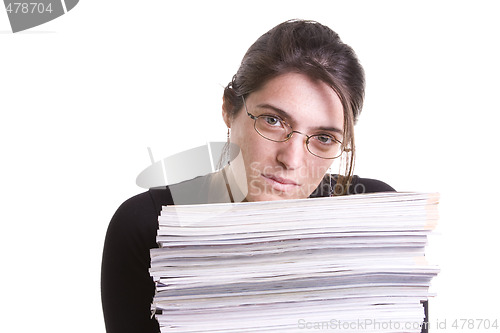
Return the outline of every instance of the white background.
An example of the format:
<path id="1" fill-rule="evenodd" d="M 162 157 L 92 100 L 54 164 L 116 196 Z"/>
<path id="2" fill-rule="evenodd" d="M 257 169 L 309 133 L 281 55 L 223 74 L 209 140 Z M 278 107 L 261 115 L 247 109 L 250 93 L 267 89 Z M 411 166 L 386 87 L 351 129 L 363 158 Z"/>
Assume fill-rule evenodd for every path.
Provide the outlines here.
<path id="1" fill-rule="evenodd" d="M 355 49 L 367 73 L 366 103 L 357 129 L 358 158 L 355 172 L 361 176 L 381 179 L 401 191 L 437 191 L 442 194 L 439 234 L 431 243 L 428 256 L 443 269 L 432 285 L 438 296 L 430 302 L 431 323 L 447 321 L 448 332 L 454 319 L 500 319 L 498 257 L 500 251 L 498 235 L 498 134 L 500 55 L 498 36 L 500 29 L 496 1 L 187 1 L 180 5 L 164 1 L 82 0 L 71 12 L 53 21 L 23 33 L 11 34 L 6 12 L 0 9 L 0 190 L 1 309 L 0 332 L 104 332 L 100 301 L 99 276 L 103 241 L 109 219 L 122 201 L 142 191 L 135 183 L 135 178 L 150 162 L 147 147 L 151 147 L 156 160 L 213 141 L 225 141 L 226 130 L 221 118 L 222 87 L 230 80 L 248 46 L 265 31 L 288 18 L 315 19 L 331 27 Z"/>

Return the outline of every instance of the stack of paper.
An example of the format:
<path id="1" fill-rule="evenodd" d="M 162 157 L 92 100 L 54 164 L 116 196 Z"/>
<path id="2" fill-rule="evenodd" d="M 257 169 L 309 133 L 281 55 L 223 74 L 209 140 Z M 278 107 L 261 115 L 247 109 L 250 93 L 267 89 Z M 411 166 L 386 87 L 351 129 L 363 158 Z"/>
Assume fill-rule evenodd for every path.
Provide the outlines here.
<path id="1" fill-rule="evenodd" d="M 346 332 L 420 332 L 424 314 L 421 302 L 429 297 L 429 284 L 439 269 L 426 263 L 424 253 L 427 237 L 437 221 L 438 195 L 418 193 L 376 193 L 341 197 L 229 204 L 185 205 L 164 207 L 159 218 L 158 242 L 161 248 L 151 250 L 151 275 L 156 283 L 157 291 L 152 304 L 162 332 L 297 332 L 327 330 Z"/>

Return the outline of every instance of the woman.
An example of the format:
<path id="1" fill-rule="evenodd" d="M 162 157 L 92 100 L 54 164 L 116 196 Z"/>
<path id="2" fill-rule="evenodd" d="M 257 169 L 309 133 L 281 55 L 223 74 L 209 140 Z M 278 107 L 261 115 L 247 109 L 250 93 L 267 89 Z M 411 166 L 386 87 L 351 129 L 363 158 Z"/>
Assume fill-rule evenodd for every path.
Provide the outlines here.
<path id="1" fill-rule="evenodd" d="M 156 247 L 157 218 L 162 205 L 198 203 L 278 200 L 394 190 L 381 181 L 360 178 L 352 175 L 354 159 L 354 140 L 353 127 L 360 113 L 364 95 L 364 73 L 352 49 L 341 41 L 336 33 L 317 22 L 293 20 L 280 24 L 259 38 L 247 51 L 238 71 L 224 91 L 222 111 L 223 118 L 228 128 L 230 163 L 219 172 L 167 187 L 153 189 L 132 198 L 123 203 L 112 218 L 106 237 L 102 266 L 102 299 L 107 332 L 159 332 L 158 323 L 151 317 L 150 306 L 154 293 L 154 285 L 148 271 L 150 262 L 149 249 Z M 330 176 L 327 172 L 334 159 L 342 159 L 340 175 Z"/>

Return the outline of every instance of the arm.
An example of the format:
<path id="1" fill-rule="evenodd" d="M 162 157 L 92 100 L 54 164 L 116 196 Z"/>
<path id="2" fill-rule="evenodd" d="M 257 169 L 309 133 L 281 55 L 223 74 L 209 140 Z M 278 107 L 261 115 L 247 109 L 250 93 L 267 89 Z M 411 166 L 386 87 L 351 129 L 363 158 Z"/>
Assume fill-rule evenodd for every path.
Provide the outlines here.
<path id="1" fill-rule="evenodd" d="M 149 249 L 157 247 L 156 240 L 157 221 L 158 213 L 148 191 L 128 200 L 121 205 L 111 219 L 106 236 L 103 253 L 101 276 L 101 295 L 106 329 L 107 333 L 124 332 L 133 332 L 148 333 L 159 332 L 158 322 L 151 316 L 150 307 L 154 292 L 154 284 L 149 274 L 150 258 Z"/>

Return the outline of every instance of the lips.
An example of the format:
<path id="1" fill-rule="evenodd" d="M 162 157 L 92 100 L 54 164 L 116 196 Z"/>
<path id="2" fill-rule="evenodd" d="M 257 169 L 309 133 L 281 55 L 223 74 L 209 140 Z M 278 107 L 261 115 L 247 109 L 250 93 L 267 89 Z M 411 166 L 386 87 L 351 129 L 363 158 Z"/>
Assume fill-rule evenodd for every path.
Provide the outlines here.
<path id="1" fill-rule="evenodd" d="M 263 174 L 262 176 L 272 183 L 275 183 L 286 186 L 296 186 L 298 185 L 295 181 L 277 176 L 273 175 L 269 175 Z"/>

